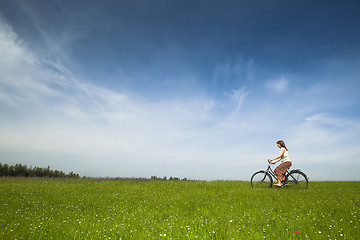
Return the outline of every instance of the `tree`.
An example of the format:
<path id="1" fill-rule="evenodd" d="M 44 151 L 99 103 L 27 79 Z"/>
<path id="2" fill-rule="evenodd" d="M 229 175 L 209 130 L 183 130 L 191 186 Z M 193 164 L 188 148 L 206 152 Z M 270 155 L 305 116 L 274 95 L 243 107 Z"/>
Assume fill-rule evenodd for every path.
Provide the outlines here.
<path id="1" fill-rule="evenodd" d="M 0 164 L 0 176 L 8 176 L 8 166 L 9 168 L 8 164 L 3 164 L 5 165 Z"/>
<path id="2" fill-rule="evenodd" d="M 47 168 L 31 167 L 31 165 L 29 169 L 26 165 L 19 164 L 19 163 L 14 166 L 10 166 L 7 164 L 1 164 L 0 162 L 0 177 L 2 176 L 6 176 L 6 177 L 10 176 L 29 177 L 58 177 L 65 178 L 63 177 L 79 178 L 80 176 L 72 171 L 68 174 L 65 174 L 64 172 L 56 170 L 55 171 L 51 170 L 49 165 Z"/>

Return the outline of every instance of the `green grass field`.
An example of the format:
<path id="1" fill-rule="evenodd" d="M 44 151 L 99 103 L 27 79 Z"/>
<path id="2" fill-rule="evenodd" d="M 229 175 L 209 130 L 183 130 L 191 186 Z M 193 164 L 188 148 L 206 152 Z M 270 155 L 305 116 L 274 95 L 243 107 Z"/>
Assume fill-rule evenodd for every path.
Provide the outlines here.
<path id="1" fill-rule="evenodd" d="M 360 182 L 310 182 L 308 190 L 274 189 L 252 189 L 249 182 L 235 181 L 138 181 L 131 180 L 123 181 L 109 180 L 105 181 L 87 180 L 36 179 L 16 178 L 0 178 L 0 239 L 172 239 L 360 239 Z"/>

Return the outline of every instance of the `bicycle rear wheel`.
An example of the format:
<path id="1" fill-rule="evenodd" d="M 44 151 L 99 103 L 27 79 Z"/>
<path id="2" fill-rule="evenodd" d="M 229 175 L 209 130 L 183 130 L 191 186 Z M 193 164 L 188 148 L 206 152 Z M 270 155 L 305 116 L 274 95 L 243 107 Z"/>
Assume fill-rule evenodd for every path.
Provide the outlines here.
<path id="1" fill-rule="evenodd" d="M 295 171 L 291 171 L 287 176 L 286 174 L 285 182 L 286 186 L 290 187 L 294 189 L 307 189 L 308 185 L 308 179 L 306 175 L 302 172 L 298 170 L 293 170 Z"/>
<path id="2" fill-rule="evenodd" d="M 270 188 L 272 185 L 272 179 L 269 174 L 268 174 L 264 171 L 259 171 L 255 173 L 254 173 L 251 178 L 251 182 L 252 188 L 257 189 L 264 188 Z"/>

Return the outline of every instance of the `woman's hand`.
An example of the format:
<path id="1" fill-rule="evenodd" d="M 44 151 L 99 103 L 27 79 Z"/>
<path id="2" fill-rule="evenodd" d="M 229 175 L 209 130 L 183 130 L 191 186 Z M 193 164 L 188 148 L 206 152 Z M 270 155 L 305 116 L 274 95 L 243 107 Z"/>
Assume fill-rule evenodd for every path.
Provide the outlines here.
<path id="1" fill-rule="evenodd" d="M 274 160 L 270 159 L 268 159 L 268 162 L 272 164 L 275 164 L 281 160 L 277 160 L 277 162 L 274 158 Z"/>

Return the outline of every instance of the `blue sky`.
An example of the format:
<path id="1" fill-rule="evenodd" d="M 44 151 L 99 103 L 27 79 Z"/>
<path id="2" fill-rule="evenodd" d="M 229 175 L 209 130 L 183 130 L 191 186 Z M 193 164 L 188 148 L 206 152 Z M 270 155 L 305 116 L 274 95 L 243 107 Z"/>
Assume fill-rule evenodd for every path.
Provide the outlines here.
<path id="1" fill-rule="evenodd" d="M 359 180 L 360 161 L 360 109 L 359 105 L 360 75 L 360 19 L 357 1 L 132 1 L 44 1 L 0 1 L 0 159 L 2 163 L 14 164 L 18 163 L 61 170 L 67 172 L 74 171 L 83 176 L 136 177 L 164 176 L 197 179 L 233 179 L 248 180 L 253 172 L 266 166 L 266 159 L 278 155 L 277 140 L 283 139 L 289 148 L 294 168 L 302 168 L 312 180 Z"/>

